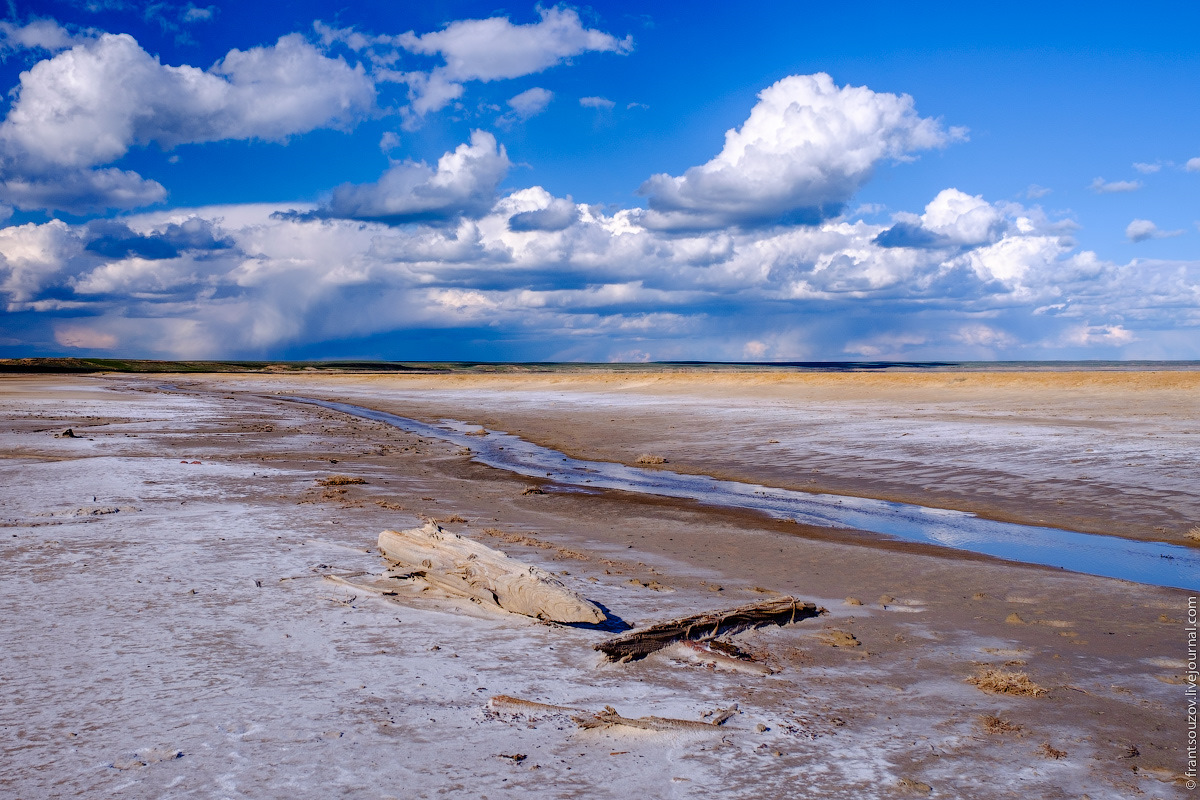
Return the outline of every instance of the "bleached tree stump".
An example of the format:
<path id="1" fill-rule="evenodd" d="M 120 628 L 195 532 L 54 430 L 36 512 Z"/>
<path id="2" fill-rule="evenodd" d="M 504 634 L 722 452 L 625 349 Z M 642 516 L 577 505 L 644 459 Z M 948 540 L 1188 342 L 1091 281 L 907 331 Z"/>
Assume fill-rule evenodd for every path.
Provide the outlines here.
<path id="1" fill-rule="evenodd" d="M 510 612 L 561 623 L 601 623 L 607 618 L 603 611 L 568 588 L 551 574 L 535 566 L 520 562 L 503 553 L 446 530 L 431 522 L 421 528 L 402 531 L 384 531 L 379 535 L 378 545 L 384 557 L 441 589 L 471 598 L 484 605 L 493 605 Z"/>

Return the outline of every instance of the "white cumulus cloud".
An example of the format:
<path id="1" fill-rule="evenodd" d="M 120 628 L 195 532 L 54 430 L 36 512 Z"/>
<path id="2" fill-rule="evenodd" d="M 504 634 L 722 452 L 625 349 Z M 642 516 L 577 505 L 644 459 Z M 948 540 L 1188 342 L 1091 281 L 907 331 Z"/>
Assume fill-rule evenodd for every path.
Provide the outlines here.
<path id="1" fill-rule="evenodd" d="M 505 148 L 489 133 L 477 130 L 472 133 L 470 142 L 442 155 L 434 168 L 423 162 L 406 161 L 394 164 L 375 183 L 342 186 L 335 189 L 331 199 L 320 215 L 331 217 L 379 221 L 395 224 L 408 222 L 445 220 L 462 215 L 482 215 L 495 203 L 497 187 L 511 166 Z"/>
<path id="2" fill-rule="evenodd" d="M 162 187 L 130 172 L 92 172 L 90 168 L 120 159 L 132 146 L 156 143 L 167 149 L 183 143 L 238 139 L 280 140 L 321 127 L 347 127 L 374 107 L 375 87 L 360 68 L 350 67 L 344 60 L 327 58 L 296 34 L 283 37 L 273 46 L 231 51 L 208 70 L 163 65 L 128 35 L 104 34 L 40 62 L 22 74 L 14 103 L 0 127 L 0 159 L 7 179 L 3 200 L 24 208 L 42 207 L 78 211 L 93 207 L 130 207 L 162 199 Z"/>
<path id="3" fill-rule="evenodd" d="M 1200 172 L 1200 157 L 1193 157 L 1188 160 L 1185 165 L 1185 170 L 1189 172 Z"/>
<path id="4" fill-rule="evenodd" d="M 22 305 L 38 298 L 44 288 L 55 283 L 69 268 L 72 260 L 82 252 L 82 244 L 77 234 L 65 223 L 58 219 L 40 225 L 33 223 L 0 228 L 0 291 L 9 295 L 8 311 L 20 310 Z"/>
<path id="5" fill-rule="evenodd" d="M 338 187 L 324 204 L 292 211 L 266 204 L 152 211 L 74 225 L 61 221 L 0 227 L 0 297 L 16 315 L 12 337 L 67 348 L 169 357 L 262 357 L 290 347 L 388 334 L 472 342 L 482 357 L 603 360 L 642 354 L 658 359 L 837 358 L 1038 358 L 1135 357 L 1148 352 L 1200 358 L 1200 262 L 1135 260 L 1119 265 L 1077 248 L 1070 220 L 1050 220 L 1041 209 L 944 188 L 920 208 L 882 220 L 876 209 L 814 217 L 807 225 L 762 224 L 773 219 L 792 219 L 798 197 L 834 202 L 865 180 L 873 165 L 947 143 L 956 134 L 916 114 L 909 99 L 823 83 L 816 77 L 818 101 L 787 85 L 779 98 L 766 92 L 745 126 L 731 133 L 719 158 L 678 178 L 663 176 L 689 205 L 680 212 L 689 224 L 663 226 L 662 210 L 588 205 L 535 186 L 499 193 L 511 164 L 495 136 L 481 130 L 434 162 L 396 161 L 373 183 Z M 726 207 L 713 200 L 717 185 L 729 190 Z M 73 167 L 93 176 L 105 173 L 94 165 Z M 828 156 L 828 171 L 813 168 Z"/>
<path id="6" fill-rule="evenodd" d="M 1112 345 L 1121 345 L 1130 343 L 1136 339 L 1136 335 L 1121 324 L 1107 325 L 1098 325 L 1082 324 L 1071 328 L 1065 335 L 1064 339 L 1067 343 L 1079 346 Z"/>
<path id="7" fill-rule="evenodd" d="M 1125 234 L 1130 241 L 1136 243 L 1152 239 L 1169 238 L 1181 235 L 1185 232 L 1181 230 L 1164 231 L 1158 228 L 1154 222 L 1146 219 L 1133 219 L 1126 228 Z"/>
<path id="8" fill-rule="evenodd" d="M 402 226 L 292 214 L 272 216 L 268 207 L 228 207 L 152 213 L 78 226 L 57 222 L 0 228 L 0 286 L 11 308 L 44 317 L 50 339 L 55 325 L 73 326 L 72 348 L 100 350 L 113 336 L 124 350 L 174 357 L 266 353 L 280 346 L 383 333 L 486 326 L 497 338 L 517 334 L 544 347 L 530 356 L 604 359 L 637 349 L 664 358 L 838 357 L 845 352 L 868 358 L 1108 354 L 1152 336 L 1165 314 L 1192 307 L 1200 327 L 1200 264 L 1112 264 L 1076 250 L 1057 225 L 1029 210 L 947 190 L 931 200 L 919 221 L 976 244 L 968 249 L 886 247 L 875 242 L 887 226 L 837 218 L 814 225 L 678 234 L 645 229 L 635 209 L 606 211 L 531 187 L 498 199 L 474 193 L 471 158 L 500 159 L 503 150 L 482 132 L 432 166 L 409 164 L 400 189 L 377 216 L 407 221 Z M 491 207 L 466 217 L 460 209 L 484 198 Z M 993 212 L 1004 216 L 1005 225 L 991 226 Z M 738 336 L 729 336 L 730 319 L 737 319 Z"/>
<path id="9" fill-rule="evenodd" d="M 510 79 L 541 72 L 574 56 L 589 52 L 628 53 L 632 48 L 632 38 L 619 39 L 609 33 L 584 27 L 577 12 L 569 8 L 539 8 L 540 21 L 525 25 L 515 25 L 505 17 L 454 21 L 441 30 L 420 35 L 410 31 L 395 38 L 398 44 L 412 53 L 440 57 L 445 63 L 429 72 L 412 72 L 396 76 L 408 83 L 412 94 L 412 110 L 418 117 L 441 108 L 462 95 L 464 82 Z"/>
<path id="10" fill-rule="evenodd" d="M 937 120 L 919 117 L 911 97 L 875 92 L 865 87 L 838 86 L 824 73 L 783 79 L 759 93 L 759 101 L 742 127 L 726 132 L 724 149 L 709 162 L 687 170 L 682 176 L 654 175 L 639 190 L 648 197 L 650 208 L 644 223 L 654 229 L 697 230 L 727 226 L 798 222 L 812 224 L 834 215 L 870 177 L 876 165 L 886 159 L 907 160 L 913 152 L 943 146 L 964 133 L 957 129 L 947 132 Z"/>
<path id="11" fill-rule="evenodd" d="M 549 202 L 543 207 L 515 213 L 508 220 L 508 228 L 513 231 L 559 231 L 568 228 L 579 219 L 579 210 L 576 204 L 569 198 L 549 198 Z"/>
<path id="12" fill-rule="evenodd" d="M 939 193 L 926 207 L 921 219 L 922 227 L 949 242 L 960 245 L 978 245 L 997 239 L 1006 221 L 999 210 L 979 196 L 972 196 L 955 189 L 946 189 Z"/>
<path id="13" fill-rule="evenodd" d="M 545 110 L 554 97 L 553 92 L 540 87 L 533 87 L 509 99 L 506 104 L 512 109 L 512 113 L 519 119 L 526 119 L 535 116 Z"/>
<path id="14" fill-rule="evenodd" d="M 1095 193 L 1099 194 L 1122 193 L 1136 191 L 1142 187 L 1141 181 L 1107 181 L 1101 177 L 1096 177 L 1088 188 Z"/>
<path id="15" fill-rule="evenodd" d="M 80 213 L 106 208 L 129 209 L 157 203 L 165 199 L 167 195 L 166 189 L 156 181 L 146 179 L 133 171 L 113 168 L 95 169 L 65 169 L 43 168 L 30 177 L 12 174 L 18 170 L 10 170 L 8 175 L 0 179 L 0 197 L 6 202 L 23 209 L 44 208 Z"/>
<path id="16" fill-rule="evenodd" d="M 85 38 L 71 33 L 52 19 L 35 19 L 22 26 L 8 21 L 0 21 L 0 52 L 22 50 L 45 50 L 53 53 L 70 47 Z"/>

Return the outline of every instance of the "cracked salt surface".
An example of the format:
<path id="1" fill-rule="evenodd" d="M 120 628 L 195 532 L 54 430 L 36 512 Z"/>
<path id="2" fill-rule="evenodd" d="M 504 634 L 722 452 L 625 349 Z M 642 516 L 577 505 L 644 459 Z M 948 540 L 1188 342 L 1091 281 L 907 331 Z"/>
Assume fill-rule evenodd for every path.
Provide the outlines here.
<path id="1" fill-rule="evenodd" d="M 965 512 L 864 498 L 802 492 L 655 469 L 644 469 L 617 463 L 579 460 L 505 432 L 491 431 L 486 438 L 467 434 L 476 427 L 452 419 L 439 426 L 356 405 L 299 397 L 283 398 L 389 424 L 416 434 L 438 438 L 469 449 L 474 460 L 485 465 L 570 486 L 614 489 L 697 501 L 712 505 L 749 509 L 811 525 L 845 529 L 848 537 L 865 531 L 907 541 L 965 550 L 1010 560 L 1160 586 L 1200 589 L 1200 552 L 1187 547 L 988 520 Z"/>

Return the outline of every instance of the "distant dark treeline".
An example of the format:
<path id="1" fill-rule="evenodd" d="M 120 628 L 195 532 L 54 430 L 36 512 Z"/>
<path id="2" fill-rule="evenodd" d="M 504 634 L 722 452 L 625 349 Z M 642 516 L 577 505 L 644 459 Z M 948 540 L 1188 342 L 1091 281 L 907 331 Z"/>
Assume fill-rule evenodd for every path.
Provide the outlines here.
<path id="1" fill-rule="evenodd" d="M 364 371 L 377 372 L 412 372 L 449 371 L 452 365 L 436 364 L 364 361 L 297 362 L 271 361 L 169 361 L 122 359 L 68 358 L 26 358 L 22 359 L 0 359 L 0 372 L 15 373 L 85 373 L 108 372 L 131 373 L 239 373 L 327 371 L 350 372 Z"/>

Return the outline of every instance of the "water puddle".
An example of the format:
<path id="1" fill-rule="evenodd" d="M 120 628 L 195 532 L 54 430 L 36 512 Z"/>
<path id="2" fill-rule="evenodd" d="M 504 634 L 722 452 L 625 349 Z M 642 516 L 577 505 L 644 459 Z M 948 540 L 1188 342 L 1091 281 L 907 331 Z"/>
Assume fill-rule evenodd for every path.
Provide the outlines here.
<path id="1" fill-rule="evenodd" d="M 954 548 L 1016 561 L 1161 586 L 1200 589 L 1200 551 L 1181 546 L 994 521 L 963 512 L 863 498 L 811 493 L 612 463 L 577 460 L 507 433 L 491 431 L 485 436 L 467 434 L 480 428 L 449 419 L 438 426 L 350 404 L 297 397 L 281 398 L 318 406 L 391 425 L 417 435 L 440 439 L 471 450 L 473 460 L 488 466 L 582 490 L 612 489 L 697 501 L 711 505 L 752 510 L 814 526 L 845 529 L 847 540 L 876 533 L 900 540 Z"/>

